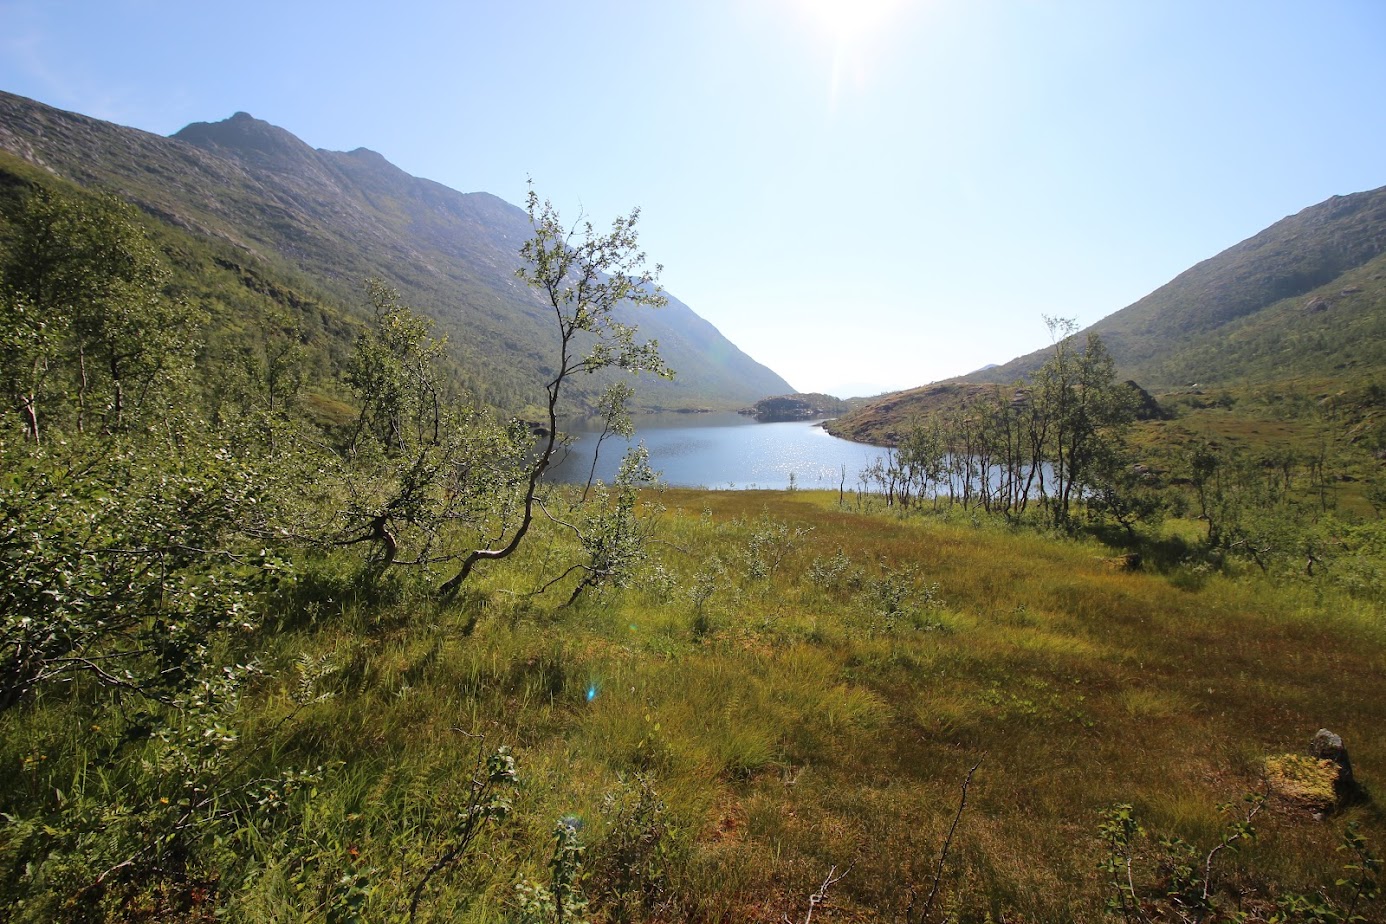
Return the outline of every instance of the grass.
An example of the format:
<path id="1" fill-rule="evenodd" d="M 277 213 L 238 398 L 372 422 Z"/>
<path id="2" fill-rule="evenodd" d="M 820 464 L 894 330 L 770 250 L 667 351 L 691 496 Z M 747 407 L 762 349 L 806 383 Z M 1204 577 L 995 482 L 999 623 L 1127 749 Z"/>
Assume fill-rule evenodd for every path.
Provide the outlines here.
<path id="1" fill-rule="evenodd" d="M 454 835 L 479 747 L 510 746 L 522 776 L 507 820 L 488 829 L 468 859 L 432 881 L 419 920 L 508 921 L 518 880 L 545 881 L 554 822 L 572 818 L 585 844 L 596 920 L 797 921 L 830 868 L 851 871 L 833 887 L 823 920 L 903 920 L 912 896 L 927 892 L 966 769 L 981 760 L 942 883 L 945 908 L 960 921 L 1098 921 L 1104 916 L 1097 823 L 1106 806 L 1131 802 L 1148 828 L 1212 847 L 1225 820 L 1216 806 L 1261 787 L 1266 756 L 1302 752 L 1321 725 L 1342 734 L 1367 793 L 1376 791 L 1386 756 L 1386 619 L 1378 606 L 1305 586 L 1211 572 L 1190 583 L 1175 573 L 1113 572 L 1107 547 L 1086 539 L 1055 539 L 992 521 L 838 509 L 836 492 L 666 492 L 656 553 L 636 586 L 560 609 L 563 588 L 535 600 L 524 595 L 561 537 L 542 537 L 458 606 L 438 606 L 404 584 L 377 600 L 341 593 L 346 584 L 317 580 L 315 615 L 287 618 L 260 656 L 276 669 L 256 696 L 248 735 L 290 712 L 295 662 L 329 666 L 320 686 L 332 696 L 303 710 L 265 764 L 325 768 L 296 833 L 247 830 L 228 851 L 255 859 L 223 898 L 232 917 L 271 921 L 330 916 L 355 906 L 366 921 L 399 916 L 413 885 Z M 1228 862 L 1229 875 L 1262 894 L 1332 885 L 1343 859 L 1333 851 L 1347 821 L 1358 821 L 1373 844 L 1386 843 L 1386 820 L 1370 799 L 1319 822 L 1291 806 L 1275 806 L 1259 820 L 1263 838 Z M 643 841 L 612 813 L 642 780 L 665 810 Z M 614 897 L 616 881 L 644 882 L 640 900 Z M 56 712 L 37 710 L 24 720 L 53 733 Z"/>
<path id="2" fill-rule="evenodd" d="M 1103 547 L 1001 529 L 843 513 L 830 495 L 668 492 L 666 569 L 686 588 L 703 562 L 717 555 L 723 569 L 705 604 L 711 629 L 695 633 L 693 604 L 678 593 L 635 592 L 564 614 L 538 610 L 485 620 L 469 639 L 405 626 L 375 651 L 368 689 L 396 699 L 355 713 L 363 724 L 407 733 L 411 750 L 447 748 L 447 723 L 460 713 L 496 741 L 512 741 L 529 778 L 538 834 L 563 813 L 595 818 L 602 793 L 625 774 L 648 773 L 689 834 L 690 850 L 677 917 L 707 915 L 727 901 L 738 920 L 774 919 L 805 898 L 831 866 L 854 868 L 834 897 L 841 910 L 874 918 L 904 912 L 910 887 L 921 889 L 965 767 L 984 757 L 959 848 L 963 876 L 950 900 L 969 917 L 995 910 L 1014 920 L 1096 918 L 1100 902 L 1092 833 L 1098 808 L 1121 800 L 1138 802 L 1153 824 L 1205 841 L 1219 823 L 1214 806 L 1259 785 L 1258 756 L 1297 748 L 1325 723 L 1345 736 L 1364 775 L 1386 757 L 1378 741 L 1386 714 L 1380 614 L 1332 617 L 1297 593 L 1218 577 L 1194 595 L 1158 576 L 1115 574 L 1101 566 Z M 1287 884 L 1332 881 L 1334 839 L 1330 827 L 1292 831 L 1304 854 L 1282 865 Z M 904 570 L 927 618 L 887 618 L 872 584 Z M 835 589 L 806 580 L 812 563 L 846 548 L 854 574 Z M 781 523 L 778 556 L 737 557 Z"/>

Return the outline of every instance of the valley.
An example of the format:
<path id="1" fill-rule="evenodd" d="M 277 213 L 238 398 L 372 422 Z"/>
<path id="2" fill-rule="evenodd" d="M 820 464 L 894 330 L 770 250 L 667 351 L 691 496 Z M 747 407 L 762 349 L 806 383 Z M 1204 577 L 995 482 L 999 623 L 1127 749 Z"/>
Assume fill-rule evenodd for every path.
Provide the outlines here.
<path id="1" fill-rule="evenodd" d="M 636 210 L 589 226 L 564 216 L 531 184 L 526 208 L 412 177 L 369 150 L 324 151 L 244 112 L 163 138 L 0 93 L 0 684 L 0 919 L 9 921 L 658 922 L 1369 922 L 1383 920 L 1381 788 L 1386 758 L 1386 428 L 1383 407 L 1386 192 L 1358 193 L 1308 207 L 1089 328 L 1051 317 L 1049 348 L 981 372 L 865 400 L 799 393 L 655 284 Z"/>

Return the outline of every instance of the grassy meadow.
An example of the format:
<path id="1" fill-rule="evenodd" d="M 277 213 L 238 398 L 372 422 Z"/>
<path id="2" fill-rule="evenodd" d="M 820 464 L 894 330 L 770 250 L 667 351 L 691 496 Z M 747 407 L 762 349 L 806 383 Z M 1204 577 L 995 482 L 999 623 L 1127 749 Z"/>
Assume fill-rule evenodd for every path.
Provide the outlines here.
<path id="1" fill-rule="evenodd" d="M 1253 911 L 1288 890 L 1343 900 L 1341 838 L 1354 821 L 1379 854 L 1386 827 L 1375 794 L 1386 754 L 1386 620 L 1380 606 L 1324 589 L 1183 564 L 1122 571 L 1108 546 L 966 516 L 866 509 L 833 493 L 663 491 L 645 498 L 662 509 L 653 554 L 633 586 L 581 598 L 565 609 L 566 586 L 532 596 L 567 540 L 544 534 L 450 605 L 433 601 L 405 578 L 367 594 L 353 588 L 346 562 L 319 561 L 280 608 L 244 738 L 266 742 L 251 759 L 312 772 L 304 786 L 267 795 L 262 812 L 225 843 L 237 880 L 204 868 L 206 907 L 149 905 L 150 918 L 211 919 L 212 904 L 243 920 L 406 920 L 412 895 L 416 921 L 550 921 L 524 899 L 552 879 L 556 823 L 583 847 L 574 880 L 594 921 L 921 921 L 965 775 L 976 766 L 928 920 L 1020 922 L 1103 921 L 1109 889 L 1097 868 L 1105 849 L 1097 833 L 1105 809 L 1129 803 L 1149 834 L 1138 843 L 1132 877 L 1141 893 L 1164 887 L 1157 837 L 1178 835 L 1204 855 L 1220 841 L 1230 817 L 1218 807 L 1262 788 L 1266 756 L 1302 752 L 1320 726 L 1342 734 L 1367 797 L 1318 821 L 1304 808 L 1272 799 L 1256 818 L 1257 839 L 1215 858 L 1215 887 Z M 483 821 L 460 850 L 478 758 L 508 746 L 519 782 L 501 782 L 509 812 Z M 4 745 L 5 786 L 71 786 L 45 776 L 46 755 L 21 755 Z M 295 705 L 298 676 L 313 675 L 323 696 Z M 63 724 L 60 708 L 6 720 Z M 841 877 L 812 909 L 810 899 L 832 872 Z M 89 730 L 73 729 L 69 746 L 90 749 Z"/>

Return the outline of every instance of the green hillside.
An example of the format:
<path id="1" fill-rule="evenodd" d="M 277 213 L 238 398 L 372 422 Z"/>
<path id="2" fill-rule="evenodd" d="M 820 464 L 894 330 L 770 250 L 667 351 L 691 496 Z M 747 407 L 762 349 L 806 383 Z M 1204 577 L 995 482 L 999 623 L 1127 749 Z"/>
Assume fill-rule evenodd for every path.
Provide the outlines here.
<path id="1" fill-rule="evenodd" d="M 1232 390 L 1236 394 L 1302 392 L 1317 401 L 1372 390 L 1386 373 L 1386 189 L 1336 197 L 1283 219 L 1255 236 L 1191 268 L 1146 297 L 1078 333 L 1099 335 L 1121 374 L 1157 394 Z M 833 424 L 834 432 L 857 439 L 894 441 L 915 420 L 957 403 L 961 396 L 980 394 L 988 383 L 1006 385 L 1031 376 L 1053 353 L 1049 347 L 966 376 L 881 397 Z M 1362 423 L 1366 411 L 1348 423 Z"/>
<path id="2" fill-rule="evenodd" d="M 291 355 L 307 409 L 320 423 L 331 425 L 352 414 L 336 377 L 362 328 L 366 316 L 362 306 L 354 303 L 342 308 L 334 297 L 282 262 L 264 260 L 221 239 L 199 235 L 146 215 L 141 226 L 172 271 L 165 295 L 200 316 L 197 360 L 202 391 L 234 387 L 234 380 L 266 366 L 274 354 Z M 13 226 L 27 199 L 40 192 L 76 200 L 96 198 L 79 187 L 0 150 L 0 254 L 17 229 Z"/>
<path id="3" fill-rule="evenodd" d="M 0 149 L 84 187 L 114 192 L 164 223 L 230 248 L 235 263 L 252 263 L 313 288 L 345 314 L 364 312 L 364 280 L 376 276 L 398 290 L 403 300 L 434 320 L 448 337 L 461 384 L 488 404 L 515 412 L 539 404 L 539 387 L 557 344 L 551 319 L 531 292 L 514 278 L 520 244 L 531 235 L 526 212 L 486 193 L 463 194 L 405 173 L 364 147 L 348 153 L 315 150 L 288 132 L 242 113 L 217 123 L 194 123 L 170 139 L 57 110 L 20 97 L 0 93 Z M 736 408 L 791 389 L 781 378 L 749 358 L 683 304 L 672 298 L 664 310 L 639 315 L 641 336 L 656 340 L 676 379 L 641 382 L 636 401 L 649 409 Z M 590 403 L 603 385 L 593 380 L 576 394 Z"/>
<path id="4" fill-rule="evenodd" d="M 1358 324 L 1358 334 L 1382 329 L 1370 320 L 1383 289 L 1381 264 L 1369 267 L 1386 252 L 1386 192 L 1386 188 L 1331 198 L 1278 222 L 1252 237 L 1196 265 L 1137 302 L 1106 317 L 1088 328 L 1101 336 L 1124 374 L 1156 389 L 1181 386 L 1190 381 L 1224 384 L 1238 381 L 1250 373 L 1274 378 L 1282 372 L 1275 362 L 1248 365 L 1235 338 L 1217 361 L 1208 352 L 1209 346 L 1251 326 L 1260 340 L 1274 339 L 1308 349 L 1295 349 L 1297 371 L 1333 372 L 1342 360 L 1336 350 L 1347 341 L 1330 331 Z M 975 381 L 1008 382 L 1039 367 L 1048 351 L 1041 350 L 963 378 Z M 1296 298 L 1306 302 L 1355 286 L 1364 297 L 1343 302 L 1330 317 L 1312 310 L 1297 313 L 1289 308 Z M 1386 362 L 1386 353 L 1372 360 L 1378 366 Z M 1201 352 L 1203 361 L 1184 354 Z"/>
<path id="5" fill-rule="evenodd" d="M 1190 383 L 1230 384 L 1272 381 L 1290 377 L 1346 379 L 1382 376 L 1386 371 L 1386 255 L 1381 255 L 1315 288 L 1276 301 L 1258 311 L 1188 339 L 1178 350 L 1142 364 L 1149 381 L 1169 384 Z"/>

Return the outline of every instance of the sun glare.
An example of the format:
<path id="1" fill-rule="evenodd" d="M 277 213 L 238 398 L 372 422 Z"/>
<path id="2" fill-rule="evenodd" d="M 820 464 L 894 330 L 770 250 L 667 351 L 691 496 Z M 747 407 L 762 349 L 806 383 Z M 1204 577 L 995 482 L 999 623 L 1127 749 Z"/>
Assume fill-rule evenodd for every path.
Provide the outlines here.
<path id="1" fill-rule="evenodd" d="M 903 0 L 795 0 L 795 5 L 801 8 L 815 25 L 840 46 L 856 46 L 868 39 L 888 24 L 894 13 L 903 6 Z"/>
<path id="2" fill-rule="evenodd" d="M 788 5 L 832 46 L 832 69 L 829 87 L 829 105 L 835 107 L 840 99 L 844 85 L 848 83 L 860 88 L 866 84 L 875 41 L 884 35 L 909 0 L 788 0 Z"/>

